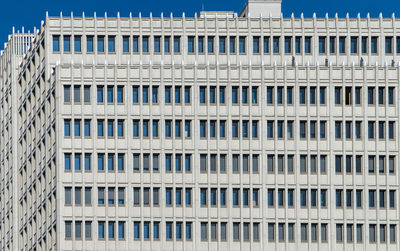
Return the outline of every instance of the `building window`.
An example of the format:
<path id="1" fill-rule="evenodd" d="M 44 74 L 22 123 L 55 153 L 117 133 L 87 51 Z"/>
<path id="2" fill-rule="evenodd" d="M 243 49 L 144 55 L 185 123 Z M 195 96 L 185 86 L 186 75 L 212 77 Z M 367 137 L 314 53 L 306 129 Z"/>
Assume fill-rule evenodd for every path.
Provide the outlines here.
<path id="1" fill-rule="evenodd" d="M 129 38 L 130 40 L 129 36 L 123 36 L 123 53 L 129 53 L 130 49 L 130 43 Z"/>
<path id="2" fill-rule="evenodd" d="M 71 169 L 71 155 L 70 153 L 66 153 L 65 155 L 64 153 L 64 170 L 66 171 L 70 171 Z"/>
<path id="3" fill-rule="evenodd" d="M 64 35 L 63 38 L 64 38 L 63 43 L 64 48 L 64 52 L 71 52 L 71 36 L 69 35 Z"/>
<path id="4" fill-rule="evenodd" d="M 208 53 L 214 53 L 214 37 L 210 36 L 212 37 L 207 37 L 207 47 Z"/>
<path id="5" fill-rule="evenodd" d="M 283 139 L 283 135 L 284 131 L 283 133 L 284 128 L 283 127 L 284 121 L 278 121 L 277 124 L 277 138 L 282 139 Z"/>
<path id="6" fill-rule="evenodd" d="M 92 188 L 90 187 L 86 187 L 85 190 L 85 204 L 86 206 L 90 206 L 92 202 L 91 201 L 91 194 Z"/>
<path id="7" fill-rule="evenodd" d="M 118 239 L 124 239 L 125 237 L 125 222 L 121 221 L 119 221 L 118 224 Z"/>
<path id="8" fill-rule="evenodd" d="M 267 121 L 267 138 L 273 138 L 274 136 L 274 121 Z"/>
<path id="9" fill-rule="evenodd" d="M 118 171 L 123 171 L 124 169 L 124 161 L 125 163 L 124 158 L 124 154 L 118 154 L 118 158 L 117 156 L 118 160 L 117 158 Z"/>
<path id="10" fill-rule="evenodd" d="M 140 227 L 141 223 L 139 222 L 134 222 L 134 232 L 133 230 L 134 235 L 134 239 L 136 240 L 140 239 Z"/>
<path id="11" fill-rule="evenodd" d="M 107 136 L 110 137 L 114 137 L 114 120 L 108 120 L 107 123 Z"/>
<path id="12" fill-rule="evenodd" d="M 115 36 L 108 36 L 108 52 L 111 53 L 115 53 Z"/>
<path id="13" fill-rule="evenodd" d="M 275 223 L 268 223 L 268 241 L 270 242 L 274 242 L 275 240 Z"/>
<path id="14" fill-rule="evenodd" d="M 264 54 L 266 54 L 270 53 L 270 37 L 263 37 L 263 50 Z"/>
<path id="15" fill-rule="evenodd" d="M 71 120 L 69 119 L 65 119 L 64 122 L 64 136 L 66 137 L 70 137 L 71 135 Z"/>
<path id="16" fill-rule="evenodd" d="M 319 37 L 319 54 L 325 54 L 326 52 L 326 37 Z"/>
<path id="17" fill-rule="evenodd" d="M 160 53 L 161 51 L 161 37 L 159 36 L 154 36 L 154 53 Z"/>
<path id="18" fill-rule="evenodd" d="M 132 52 L 134 53 L 138 53 L 139 51 L 139 37 L 137 36 L 133 36 L 132 41 Z"/>
<path id="19" fill-rule="evenodd" d="M 149 53 L 149 36 L 143 36 L 142 39 L 142 52 L 145 53 Z"/>
<path id="20" fill-rule="evenodd" d="M 376 241 L 376 224 L 369 224 L 369 243 L 375 243 Z"/>
<path id="21" fill-rule="evenodd" d="M 71 102 L 71 86 L 69 85 L 65 85 L 64 88 L 64 102 L 67 103 Z"/>
<path id="22" fill-rule="evenodd" d="M 292 53 L 292 37 L 285 37 L 284 42 L 284 49 L 286 54 L 288 54 Z"/>
<path id="23" fill-rule="evenodd" d="M 115 237 L 115 222 L 113 221 L 109 221 L 108 224 L 108 238 L 110 239 L 114 239 Z"/>
<path id="24" fill-rule="evenodd" d="M 306 87 L 300 87 L 299 90 L 299 104 L 304 105 L 306 104 Z"/>
<path id="25" fill-rule="evenodd" d="M 257 54 L 260 53 L 260 37 L 253 37 L 253 54 Z"/>
<path id="26" fill-rule="evenodd" d="M 340 121 L 335 121 L 335 138 L 337 139 L 341 139 L 342 137 L 342 122 Z"/>
<path id="27" fill-rule="evenodd" d="M 104 188 L 100 188 L 99 186 L 98 191 L 98 205 L 104 205 L 105 201 L 105 196 L 104 194 L 105 190 Z"/>
<path id="28" fill-rule="evenodd" d="M 350 42 L 350 53 L 353 54 L 357 54 L 358 52 L 358 37 L 351 37 Z"/>
<path id="29" fill-rule="evenodd" d="M 121 104 L 122 102 L 123 104 L 124 98 L 124 87 L 122 86 L 118 86 L 117 89 L 117 103 Z"/>
<path id="30" fill-rule="evenodd" d="M 221 36 L 220 38 L 219 36 L 219 53 L 224 54 L 222 53 L 226 53 L 226 37 Z"/>
<path id="31" fill-rule="evenodd" d="M 105 237 L 105 222 L 103 221 L 99 221 L 98 224 L 98 239 L 104 239 Z"/>
<path id="32" fill-rule="evenodd" d="M 107 86 L 107 103 L 109 103 L 109 104 L 114 102 L 114 87 L 112 86 Z"/>
<path id="33" fill-rule="evenodd" d="M 375 137 L 375 122 L 371 121 L 369 121 L 368 124 L 368 139 L 374 139 Z"/>
<path id="34" fill-rule="evenodd" d="M 137 86 L 133 86 L 132 91 L 132 101 L 134 104 L 138 104 L 139 102 L 139 87 Z"/>
<path id="35" fill-rule="evenodd" d="M 172 170 L 172 154 L 166 154 L 165 157 L 165 169 L 167 172 L 171 172 Z"/>
<path id="36" fill-rule="evenodd" d="M 277 87 L 276 99 L 276 103 L 281 105 L 282 103 L 283 105 L 283 87 Z"/>
<path id="37" fill-rule="evenodd" d="M 311 54 L 311 37 L 305 37 L 304 44 L 304 48 L 305 54 Z"/>
<path id="38" fill-rule="evenodd" d="M 118 188 L 118 205 L 124 205 L 125 203 L 125 188 Z"/>
<path id="39" fill-rule="evenodd" d="M 374 190 L 369 190 L 368 193 L 368 204 L 370 208 L 374 208 L 375 207 L 375 203 L 376 191 Z"/>
<path id="40" fill-rule="evenodd" d="M 53 35 L 53 52 L 60 52 L 60 36 L 58 35 Z"/>
<path id="41" fill-rule="evenodd" d="M 90 86 L 84 86 L 84 102 L 86 103 L 90 103 Z"/>
<path id="42" fill-rule="evenodd" d="M 339 243 L 343 242 L 343 224 L 336 224 L 336 242 Z"/>
<path id="43" fill-rule="evenodd" d="M 74 85 L 74 103 L 80 103 L 81 101 L 81 86 L 76 85 L 75 87 Z"/>
<path id="44" fill-rule="evenodd" d="M 362 54 L 366 54 L 368 51 L 368 47 L 367 40 L 368 42 L 368 37 L 362 37 L 361 40 L 361 52 Z"/>
<path id="45" fill-rule="evenodd" d="M 79 53 L 81 52 L 81 36 L 77 35 L 75 35 L 74 38 L 74 52 Z"/>
<path id="46" fill-rule="evenodd" d="M 81 154 L 79 153 L 75 153 L 74 162 L 74 170 L 76 171 L 80 171 L 81 169 Z"/>
<path id="47" fill-rule="evenodd" d="M 72 188 L 70 187 L 65 187 L 65 205 L 72 205 Z"/>
<path id="48" fill-rule="evenodd" d="M 273 49 L 273 53 L 275 54 L 279 54 L 280 50 L 279 47 L 280 49 L 280 37 L 273 37 L 273 45 L 272 43 Z"/>
<path id="49" fill-rule="evenodd" d="M 378 103 L 379 105 L 383 105 L 385 104 L 384 100 L 385 102 L 384 98 L 385 100 L 385 87 L 379 87 L 378 90 Z"/>
<path id="50" fill-rule="evenodd" d="M 235 87 L 232 87 L 232 104 L 238 104 L 239 94 L 239 88 L 237 86 L 233 86 Z"/>
<path id="51" fill-rule="evenodd" d="M 97 103 L 103 103 L 104 101 L 104 87 L 102 86 L 97 86 Z"/>
<path id="52" fill-rule="evenodd" d="M 339 37 L 339 53 L 341 54 L 345 54 L 346 52 L 346 37 Z"/>
<path id="53" fill-rule="evenodd" d="M 72 221 L 65 221 L 65 239 L 72 239 Z"/>
<path id="54" fill-rule="evenodd" d="M 92 237 L 92 222 L 90 221 L 85 221 L 85 238 L 86 240 L 90 240 Z"/>
<path id="55" fill-rule="evenodd" d="M 239 36 L 239 53 L 243 54 L 246 53 L 246 37 L 241 36 L 240 38 Z"/>
<path id="56" fill-rule="evenodd" d="M 90 129 L 91 120 L 89 119 L 85 119 L 84 122 L 84 135 L 85 137 L 89 137 L 91 136 Z"/>
<path id="57" fill-rule="evenodd" d="M 94 36 L 86 36 L 87 43 L 86 44 L 86 49 L 87 53 L 93 53 L 94 51 Z"/>
<path id="58" fill-rule="evenodd" d="M 97 52 L 100 53 L 104 53 L 104 36 L 98 36 L 97 39 Z"/>
<path id="59" fill-rule="evenodd" d="M 204 38 L 203 36 L 199 36 L 198 39 L 198 46 L 197 50 L 198 48 L 198 53 L 204 53 Z"/>
<path id="60" fill-rule="evenodd" d="M 389 239 L 390 243 L 396 243 L 396 238 L 397 240 L 396 235 L 397 237 L 396 232 L 396 226 L 395 224 L 391 224 L 390 226 Z"/>
<path id="61" fill-rule="evenodd" d="M 393 52 L 393 37 L 385 37 L 385 53 L 388 54 L 392 54 Z"/>
<path id="62" fill-rule="evenodd" d="M 300 54 L 301 52 L 301 44 L 302 38 L 300 37 L 295 37 L 295 52 L 296 54 Z"/>
<path id="63" fill-rule="evenodd" d="M 104 154 L 98 154 L 98 161 L 97 159 L 98 165 L 98 171 L 104 171 Z"/>
<path id="64" fill-rule="evenodd" d="M 355 96 L 354 94 L 355 98 L 353 99 L 355 99 L 355 103 L 356 105 L 360 105 L 361 103 L 361 87 L 355 87 Z"/>
<path id="65" fill-rule="evenodd" d="M 335 105 L 340 105 L 342 102 L 342 88 L 340 87 L 335 87 Z"/>
<path id="66" fill-rule="evenodd" d="M 371 54 L 377 54 L 378 52 L 378 37 L 371 37 Z"/>
<path id="67" fill-rule="evenodd" d="M 185 88 L 184 86 L 184 100 L 185 104 L 190 104 L 191 102 L 191 88 L 190 86 L 186 86 Z"/>
<path id="68" fill-rule="evenodd" d="M 311 105 L 315 105 L 316 103 L 316 87 L 309 87 L 309 101 Z"/>
<path id="69" fill-rule="evenodd" d="M 233 225 L 233 240 L 236 241 L 240 241 L 240 223 L 234 222 Z M 226 228 L 224 229 L 225 231 L 226 234 Z"/>
<path id="70" fill-rule="evenodd" d="M 107 197 L 108 201 L 108 205 L 114 205 L 115 203 L 115 198 L 114 200 L 115 194 L 115 188 L 108 188 L 108 199 Z"/>
<path id="71" fill-rule="evenodd" d="M 98 132 L 97 136 L 100 137 L 104 137 L 104 120 L 98 120 L 97 123 L 97 132 Z"/>
<path id="72" fill-rule="evenodd" d="M 300 136 L 300 139 L 305 139 L 306 137 L 306 133 L 307 129 L 306 128 L 307 126 L 307 122 L 305 121 L 300 121 L 300 129 L 299 127 L 300 131 L 299 129 L 300 133 L 299 132 Z"/>
<path id="73" fill-rule="evenodd" d="M 143 225 L 143 239 L 148 240 L 150 237 L 150 222 L 144 222 Z M 156 228 L 154 226 L 153 231 L 157 231 L 156 230 L 158 231 L 158 229 L 154 229 Z M 157 233 L 154 233 L 154 236 L 156 236 Z M 153 238 L 157 239 L 155 237 Z M 154 224 L 156 224 L 155 222 Z"/>
<path id="74" fill-rule="evenodd" d="M 181 102 L 181 87 L 175 86 L 174 89 L 174 95 L 175 93 L 174 98 L 175 104 L 180 104 Z"/>
<path id="75" fill-rule="evenodd" d="M 169 36 L 164 36 L 164 53 L 170 53 L 171 49 L 171 45 L 170 43 L 171 37 Z"/>
<path id="76" fill-rule="evenodd" d="M 194 53 L 195 49 L 195 37 L 193 36 L 189 36 L 188 39 L 188 53 Z"/>
<path id="77" fill-rule="evenodd" d="M 180 41 L 181 37 L 179 36 L 174 36 L 174 53 L 180 53 Z"/>

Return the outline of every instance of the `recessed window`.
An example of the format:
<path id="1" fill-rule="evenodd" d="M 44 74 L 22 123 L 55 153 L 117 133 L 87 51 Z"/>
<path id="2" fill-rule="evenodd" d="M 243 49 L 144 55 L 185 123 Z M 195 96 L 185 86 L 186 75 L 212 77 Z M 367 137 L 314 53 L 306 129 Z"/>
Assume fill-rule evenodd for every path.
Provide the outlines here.
<path id="1" fill-rule="evenodd" d="M 87 53 L 93 53 L 94 51 L 94 36 L 86 36 L 86 49 Z"/>
<path id="2" fill-rule="evenodd" d="M 64 35 L 63 38 L 64 36 L 63 44 L 64 48 L 64 52 L 71 52 L 71 36 L 69 35 Z"/>
<path id="3" fill-rule="evenodd" d="M 130 37 L 128 36 L 123 36 L 123 53 L 129 53 L 130 49 Z"/>
<path id="4" fill-rule="evenodd" d="M 81 52 L 81 36 L 77 35 L 75 35 L 74 38 L 74 52 L 79 53 Z"/>
<path id="5" fill-rule="evenodd" d="M 325 54 L 326 52 L 326 37 L 319 37 L 319 54 Z"/>
<path id="6" fill-rule="evenodd" d="M 160 53 L 161 51 L 161 37 L 159 36 L 155 36 L 154 39 L 154 52 L 156 53 Z"/>
<path id="7" fill-rule="evenodd" d="M 60 52 L 60 36 L 58 35 L 53 35 L 53 52 Z"/>
<path id="8" fill-rule="evenodd" d="M 354 54 L 358 53 L 358 37 L 351 37 L 350 42 L 350 51 L 353 55 Z"/>
<path id="9" fill-rule="evenodd" d="M 195 37 L 193 36 L 189 36 L 188 39 L 188 53 L 194 53 L 195 49 Z"/>
<path id="10" fill-rule="evenodd" d="M 115 36 L 108 36 L 108 52 L 111 53 L 115 53 Z"/>
<path id="11" fill-rule="evenodd" d="M 97 39 L 97 52 L 100 53 L 104 53 L 105 41 L 104 43 L 105 37 L 103 36 L 98 36 Z"/>

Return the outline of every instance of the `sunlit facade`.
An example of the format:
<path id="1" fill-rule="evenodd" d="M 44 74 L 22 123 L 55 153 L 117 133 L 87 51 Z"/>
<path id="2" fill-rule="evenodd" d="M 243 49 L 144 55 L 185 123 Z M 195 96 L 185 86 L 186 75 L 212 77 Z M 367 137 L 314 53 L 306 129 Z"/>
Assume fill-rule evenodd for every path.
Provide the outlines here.
<path id="1" fill-rule="evenodd" d="M 399 103 L 400 22 L 395 18 L 282 17 L 280 0 L 250 0 L 239 14 L 232 12 L 202 12 L 194 17 L 131 17 L 47 16 L 40 29 L 32 34 L 12 33 L 1 58 L 0 159 L 0 244 L 2 250 L 367 250 L 399 250 Z"/>

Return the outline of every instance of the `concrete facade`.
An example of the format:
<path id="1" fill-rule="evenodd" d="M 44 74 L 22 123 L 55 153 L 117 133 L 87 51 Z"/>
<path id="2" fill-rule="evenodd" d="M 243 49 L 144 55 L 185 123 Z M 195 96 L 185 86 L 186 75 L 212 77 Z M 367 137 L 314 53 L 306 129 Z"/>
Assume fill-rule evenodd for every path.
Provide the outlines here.
<path id="1" fill-rule="evenodd" d="M 1 210 L 0 241 L 2 250 L 365 250 L 399 250 L 399 122 L 400 38 L 397 34 L 400 24 L 397 18 L 329 18 L 284 18 L 275 11 L 269 16 L 251 15 L 252 3 L 276 6 L 277 1 L 249 1 L 240 15 L 230 12 L 204 12 L 198 17 L 123 17 L 47 16 L 40 29 L 32 34 L 12 34 L 1 57 L 1 105 L 0 206 Z"/>

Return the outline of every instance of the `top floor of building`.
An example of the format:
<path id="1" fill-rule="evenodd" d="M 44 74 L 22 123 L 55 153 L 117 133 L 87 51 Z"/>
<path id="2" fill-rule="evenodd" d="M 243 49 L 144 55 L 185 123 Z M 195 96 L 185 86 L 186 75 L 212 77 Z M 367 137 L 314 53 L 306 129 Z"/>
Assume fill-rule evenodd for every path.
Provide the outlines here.
<path id="1" fill-rule="evenodd" d="M 381 14 L 378 18 L 364 17 L 351 18 L 347 15 L 344 19 L 337 16 L 317 18 L 315 14 L 312 18 L 298 17 L 283 17 L 281 10 L 281 0 L 249 0 L 239 14 L 231 11 L 221 12 L 201 12 L 193 17 L 188 17 L 183 13 L 177 17 L 172 14 L 166 15 L 143 17 L 140 13 L 135 17 L 131 14 L 127 17 L 108 17 L 106 12 L 101 18 L 95 14 L 90 17 L 86 16 L 62 15 L 55 17 L 46 15 L 46 19 L 42 24 L 43 35 L 46 39 L 45 46 L 50 54 L 54 54 L 53 60 L 69 62 L 88 59 L 92 64 L 93 56 L 109 56 L 107 61 L 125 64 L 129 62 L 161 62 L 171 64 L 183 61 L 188 64 L 250 64 L 281 65 L 288 64 L 297 65 L 317 64 L 350 65 L 372 65 L 397 64 L 400 53 L 400 37 L 397 32 L 400 28 L 400 20 L 395 17 L 383 18 Z"/>
<path id="2" fill-rule="evenodd" d="M 281 0 L 249 0 L 240 13 L 230 12 L 203 12 L 193 17 L 186 17 L 184 13 L 178 17 L 172 15 L 155 17 L 151 15 L 147 17 L 138 16 L 120 17 L 96 16 L 88 17 L 84 15 L 77 17 L 73 15 L 53 17 L 47 15 L 40 28 L 34 34 L 29 36 L 29 47 L 24 49 L 19 71 L 27 81 L 42 72 L 44 62 L 52 67 L 58 64 L 70 64 L 75 61 L 83 64 L 102 64 L 113 63 L 122 65 L 135 64 L 152 65 L 172 65 L 176 64 L 197 65 L 286 65 L 294 66 L 319 65 L 327 66 L 344 65 L 371 66 L 380 65 L 398 66 L 400 58 L 400 36 L 397 31 L 400 27 L 400 21 L 394 15 L 390 18 L 376 18 L 366 17 L 348 18 L 331 17 L 317 18 L 314 14 L 313 18 L 297 17 L 283 17 L 281 13 Z"/>

